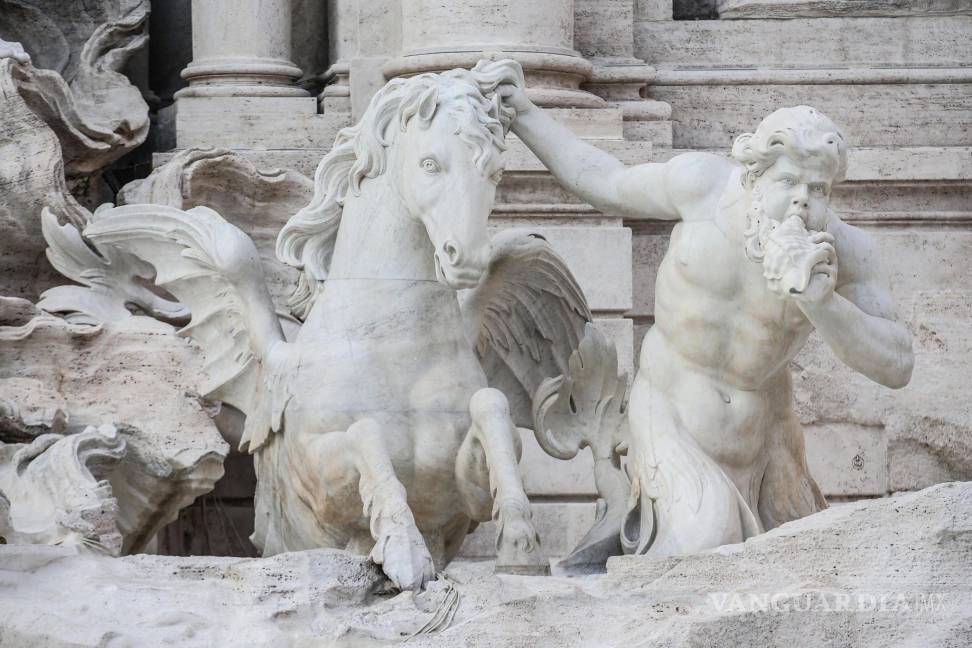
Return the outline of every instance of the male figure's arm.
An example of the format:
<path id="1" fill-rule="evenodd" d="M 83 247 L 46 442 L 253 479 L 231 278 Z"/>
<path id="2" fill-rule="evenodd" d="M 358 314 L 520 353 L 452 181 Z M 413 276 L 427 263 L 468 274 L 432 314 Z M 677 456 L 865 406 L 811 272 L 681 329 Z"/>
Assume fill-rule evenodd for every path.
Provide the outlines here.
<path id="1" fill-rule="evenodd" d="M 833 215 L 830 230 L 836 240 L 839 283 L 833 288 L 835 277 L 829 272 L 816 274 L 805 292 L 795 298 L 806 316 L 839 358 L 847 365 L 882 385 L 896 389 L 908 385 L 914 364 L 911 336 L 906 327 L 898 320 L 888 278 L 878 262 L 872 241 L 866 233 L 839 220 Z"/>
<path id="2" fill-rule="evenodd" d="M 718 156 L 702 153 L 691 153 L 678 156 L 665 163 L 648 163 L 628 167 L 609 154 L 583 141 L 531 102 L 522 90 L 513 86 L 501 86 L 499 90 L 505 101 L 516 109 L 517 115 L 511 129 L 537 156 L 563 186 L 599 210 L 626 216 L 670 220 L 682 219 L 691 220 L 696 211 L 693 206 L 712 197 L 714 189 L 721 189 L 731 168 L 727 160 Z"/>

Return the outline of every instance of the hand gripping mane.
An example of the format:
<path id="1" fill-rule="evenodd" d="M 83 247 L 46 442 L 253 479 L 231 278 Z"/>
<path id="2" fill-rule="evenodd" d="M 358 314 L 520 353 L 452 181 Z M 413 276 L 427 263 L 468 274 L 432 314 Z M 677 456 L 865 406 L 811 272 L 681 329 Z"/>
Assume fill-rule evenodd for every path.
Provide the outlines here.
<path id="1" fill-rule="evenodd" d="M 99 210 L 84 232 L 85 237 L 97 244 L 121 249 L 152 265 L 156 269 L 155 283 L 169 292 L 191 310 L 191 321 L 178 333 L 199 342 L 205 355 L 205 381 L 199 390 L 205 395 L 236 407 L 247 415 L 240 448 L 253 452 L 265 442 L 270 431 L 280 431 L 282 413 L 290 395 L 286 380 L 291 357 L 266 285 L 258 252 L 250 238 L 211 209 L 200 206 L 187 211 L 158 205 L 131 205 Z"/>
<path id="2" fill-rule="evenodd" d="M 462 296 L 463 318 L 490 385 L 501 390 L 509 400 L 511 417 L 518 427 L 532 428 L 538 442 L 547 454 L 562 460 L 572 459 L 583 447 L 590 447 L 595 461 L 595 478 L 600 497 L 595 525 L 559 567 L 572 572 L 601 571 L 608 556 L 621 554 L 620 535 L 629 488 L 619 460 L 623 445 L 627 376 L 619 375 L 615 347 L 591 324 L 593 319 L 583 293 L 564 262 L 542 236 L 522 230 L 506 230 L 493 237 L 493 252 L 486 276 L 478 287 Z"/>

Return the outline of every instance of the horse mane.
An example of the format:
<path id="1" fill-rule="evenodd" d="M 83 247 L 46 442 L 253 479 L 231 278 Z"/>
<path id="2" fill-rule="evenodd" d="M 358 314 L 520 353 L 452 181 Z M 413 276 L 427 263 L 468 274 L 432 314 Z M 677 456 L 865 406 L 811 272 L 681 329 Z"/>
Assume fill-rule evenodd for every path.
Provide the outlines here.
<path id="1" fill-rule="evenodd" d="M 524 77 L 519 64 L 511 60 L 496 61 L 480 61 L 472 70 L 458 69 L 439 74 L 429 73 L 406 78 L 393 79 L 374 95 L 360 121 L 340 131 L 331 150 L 319 163 L 314 177 L 314 195 L 310 203 L 290 218 L 278 235 L 276 249 L 277 259 L 301 270 L 297 286 L 287 303 L 291 310 L 300 320 L 306 317 L 327 277 L 345 202 L 349 195 L 359 196 L 363 179 L 379 177 L 385 170 L 387 148 L 394 144 L 396 131 L 404 131 L 414 118 L 427 126 L 440 109 L 445 109 L 456 121 L 455 134 L 473 149 L 475 163 L 484 169 L 494 156 L 505 149 L 504 138 L 515 115 L 515 109 L 503 104 L 495 90 L 501 84 L 508 83 L 524 87 Z M 397 120 L 399 128 L 388 128 Z"/>

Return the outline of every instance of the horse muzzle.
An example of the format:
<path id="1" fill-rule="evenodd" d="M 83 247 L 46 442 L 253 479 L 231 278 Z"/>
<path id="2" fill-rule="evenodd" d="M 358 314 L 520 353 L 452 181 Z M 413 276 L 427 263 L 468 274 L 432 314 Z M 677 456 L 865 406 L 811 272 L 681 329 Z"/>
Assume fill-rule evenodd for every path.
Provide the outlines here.
<path id="1" fill-rule="evenodd" d="M 457 247 L 450 242 L 446 242 L 440 251 L 436 251 L 434 258 L 435 273 L 437 280 L 455 290 L 472 288 L 478 285 L 485 273 L 487 262 L 470 262 L 461 258 Z M 484 256 L 488 259 L 488 253 Z"/>

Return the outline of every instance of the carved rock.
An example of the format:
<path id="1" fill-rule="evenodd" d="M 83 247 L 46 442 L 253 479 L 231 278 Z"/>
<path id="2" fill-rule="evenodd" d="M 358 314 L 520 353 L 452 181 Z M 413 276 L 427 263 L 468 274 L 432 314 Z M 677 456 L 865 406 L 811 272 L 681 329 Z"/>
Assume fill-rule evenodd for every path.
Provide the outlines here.
<path id="1" fill-rule="evenodd" d="M 121 72 L 131 56 L 146 44 L 149 0 L 103 0 L 81 4 L 56 0 L 0 0 L 0 39 L 21 44 L 34 63 L 22 65 L 17 74 L 17 90 L 36 114 L 56 133 L 61 144 L 68 177 L 80 182 L 144 141 L 149 128 L 148 107 L 140 93 Z"/>
<path id="2" fill-rule="evenodd" d="M 0 573 L 9 594 L 0 600 L 0 628 L 16 645 L 97 646 L 111 638 L 140 646 L 169 642 L 186 647 L 221 645 L 277 646 L 319 642 L 368 647 L 398 645 L 408 637 L 408 646 L 532 646 L 538 648 L 637 646 L 674 648 L 709 645 L 763 645 L 776 646 L 825 645 L 836 637 L 853 637 L 854 645 L 966 646 L 972 630 L 972 592 L 968 556 L 972 546 L 972 483 L 949 483 L 915 493 L 836 507 L 785 525 L 744 543 L 680 557 L 658 558 L 631 555 L 610 560 L 607 575 L 596 579 L 492 575 L 488 563 L 454 563 L 447 572 L 450 581 L 434 581 L 427 596 L 434 613 L 417 611 L 410 592 L 391 598 L 381 594 L 383 576 L 363 558 L 328 550 L 295 552 L 262 559 L 144 556 L 109 559 L 51 547 L 0 547 Z M 409 637 L 424 627 L 434 627 L 439 616 L 444 619 L 436 632 Z M 224 601 L 233 601 L 234 614 L 225 614 Z"/>
<path id="3" fill-rule="evenodd" d="M 68 190 L 98 202 L 100 171 L 144 141 L 149 129 L 148 107 L 140 93 L 120 71 L 132 55 L 145 44 L 149 0 L 107 0 L 79 3 L 50 0 L 0 0 L 0 207 L 0 230 L 3 234 L 0 261 L 0 293 L 35 300 L 42 291 L 58 283 L 55 274 L 43 259 L 44 244 L 40 226 L 40 211 L 47 206 L 61 223 L 84 224 L 84 213 Z"/>
<path id="4" fill-rule="evenodd" d="M 285 304 L 298 275 L 295 269 L 280 262 L 275 253 L 276 235 L 289 217 L 310 202 L 314 192 L 313 180 L 291 169 L 260 169 L 241 154 L 217 148 L 211 149 L 190 149 L 176 154 L 170 161 L 154 170 L 148 178 L 128 183 L 118 195 L 118 205 L 144 204 L 148 203 L 186 209 L 203 206 L 213 209 L 252 238 L 260 254 L 269 290 L 276 304 Z"/>
<path id="5" fill-rule="evenodd" d="M 73 435 L 43 434 L 29 443 L 7 443 L 5 438 L 0 444 L 0 536 L 5 544 L 82 545 L 115 555 L 121 551 L 122 537 L 117 528 L 118 506 L 107 477 L 118 465 L 125 453 L 125 441 L 111 424 L 97 427 L 91 426 Z M 4 437 L 6 430 L 0 427 L 0 438 Z M 23 427 L 15 427 L 14 432 L 21 432 Z"/>
<path id="6" fill-rule="evenodd" d="M 0 181 L 0 230 L 3 234 L 0 245 L 0 294 L 22 297 L 33 300 L 45 289 L 63 281 L 43 258 L 45 244 L 41 229 L 40 213 L 45 205 L 60 221 L 83 225 L 86 213 L 67 190 L 60 145 L 54 132 L 32 111 L 18 91 L 21 76 L 29 66 L 17 62 L 15 58 L 0 58 Z"/>
<path id="7" fill-rule="evenodd" d="M 65 413 L 67 421 L 55 426 L 55 432 L 113 423 L 128 449 L 117 468 L 107 476 L 118 505 L 118 531 L 123 535 L 122 552 L 140 551 L 161 526 L 174 519 L 179 510 L 210 489 L 223 473 L 222 463 L 228 450 L 205 408 L 209 406 L 192 392 L 199 370 L 198 352 L 185 341 L 173 335 L 173 327 L 142 316 L 98 326 L 75 325 L 31 309 L 25 301 L 0 297 L 0 388 L 6 400 L 18 405 L 21 421 L 32 423 L 19 426 L 21 437 L 44 432 L 55 418 L 46 413 L 57 410 Z"/>

